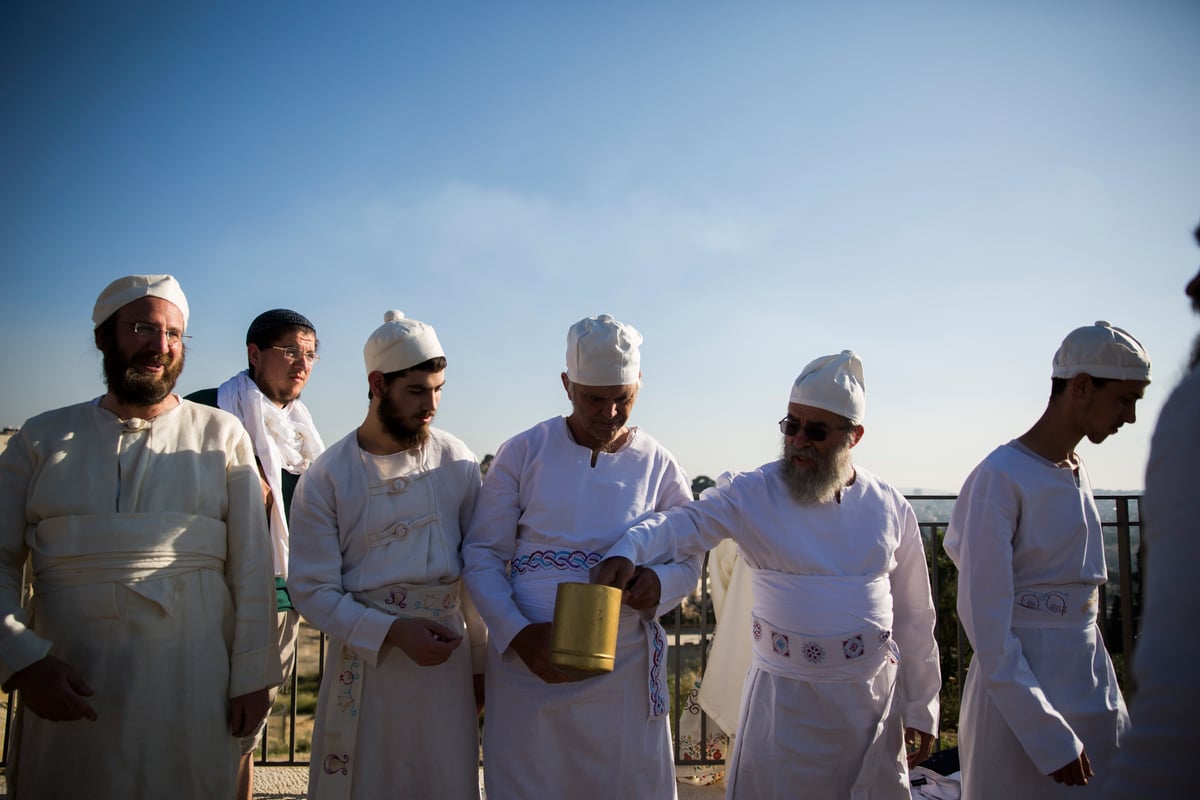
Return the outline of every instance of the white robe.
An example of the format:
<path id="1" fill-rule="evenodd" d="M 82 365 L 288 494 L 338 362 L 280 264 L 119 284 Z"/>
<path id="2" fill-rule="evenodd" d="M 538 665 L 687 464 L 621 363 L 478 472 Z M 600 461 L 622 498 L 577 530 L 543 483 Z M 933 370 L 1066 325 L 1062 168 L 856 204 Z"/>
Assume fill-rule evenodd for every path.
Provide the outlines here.
<path id="1" fill-rule="evenodd" d="M 735 541 L 727 538 L 709 552 L 708 573 L 710 594 L 716 623 L 701 680 L 688 697 L 677 728 L 682 763 L 677 766 L 677 778 L 699 785 L 710 785 L 725 778 L 725 761 L 729 755 L 731 738 L 736 731 L 742 689 L 751 661 L 751 642 L 748 622 L 752 608 L 752 594 L 748 569 Z M 718 760 L 723 763 L 708 765 L 694 765 L 685 762 L 693 760 Z M 720 478 L 727 481 L 728 472 Z"/>
<path id="2" fill-rule="evenodd" d="M 0 460 L 0 673 L 2 681 L 51 652 L 73 666 L 95 692 L 88 700 L 98 714 L 98 721 L 49 722 L 23 709 L 17 714 L 17 742 L 9 758 L 10 796 L 115 798 L 152 797 L 232 797 L 239 749 L 227 719 L 228 700 L 279 683 L 279 657 L 271 639 L 275 615 L 270 543 L 250 439 L 236 418 L 219 410 L 184 401 L 150 421 L 125 422 L 90 401 L 31 418 L 13 438 Z M 21 576 L 27 553 L 32 556 L 33 597 L 27 610 L 20 607 Z"/>
<path id="3" fill-rule="evenodd" d="M 481 658 L 486 639 L 481 624 L 466 625 L 469 618 L 478 621 L 467 601 L 442 613 L 422 612 L 423 591 L 413 591 L 413 586 L 453 589 L 461 575 L 460 543 L 478 495 L 480 476 L 477 459 L 459 439 L 435 428 L 423 447 L 379 459 L 361 451 L 354 431 L 328 449 L 302 476 L 292 502 L 289 589 L 302 616 L 331 637 L 314 725 L 308 796 L 371 798 L 393 797 L 443 799 L 478 797 L 478 738 L 472 679 L 472 648 Z M 467 636 L 446 663 L 423 667 L 384 640 L 396 616 L 427 616 Z M 351 716 L 357 727 L 353 752 L 336 749 L 332 732 Z M 344 645 L 357 661 L 349 676 L 338 666 Z M 361 694 L 352 705 L 343 688 L 360 680 Z M 388 601 L 372 602 L 382 591 Z"/>
<path id="4" fill-rule="evenodd" d="M 1085 467 L 1078 467 L 1078 486 L 1071 470 L 1057 467 L 1014 441 L 995 449 L 968 477 L 956 501 L 943 546 L 959 569 L 957 610 L 974 652 L 963 692 L 959 729 L 964 798 L 1073 797 L 1095 788 L 1057 784 L 1048 775 L 1086 751 L 1096 776 L 1103 776 L 1129 720 L 1096 620 L 1096 588 L 1107 580 L 1102 529 Z"/>
<path id="5" fill-rule="evenodd" d="M 240 419 L 250 435 L 264 475 L 273 497 L 269 513 L 269 527 L 273 545 L 275 574 L 286 579 L 290 541 L 287 520 L 289 510 L 285 503 L 281 472 L 286 470 L 294 475 L 301 475 L 326 448 L 305 405 L 298 397 L 279 409 L 263 393 L 244 369 L 217 388 L 217 405 Z"/>
<path id="6" fill-rule="evenodd" d="M 1130 710 L 1135 725 L 1122 742 L 1107 779 L 1098 773 L 1108 797 L 1183 797 L 1194 793 L 1196 783 L 1190 763 L 1200 749 L 1200 692 L 1196 687 L 1195 667 L 1200 661 L 1200 638 L 1187 632 L 1200 616 L 1200 592 L 1196 591 L 1196 569 L 1200 559 L 1200 495 L 1196 492 L 1200 473 L 1200 369 L 1193 369 L 1164 404 L 1153 437 L 1146 475 L 1142 522 L 1145 553 L 1145 598 L 1141 632 L 1133 657 L 1133 675 L 1137 683 Z"/>
<path id="7" fill-rule="evenodd" d="M 743 691 L 740 717 L 727 779 L 728 798 L 793 798 L 800 792 L 816 797 L 852 797 L 852 787 L 873 797 L 908 797 L 904 758 L 903 725 L 936 734 L 940 674 L 929 580 L 921 536 L 912 508 L 899 492 L 861 468 L 839 501 L 804 507 L 791 498 L 776 461 L 708 490 L 698 502 L 638 524 L 607 554 L 641 561 L 704 551 L 725 538 L 735 538 L 752 573 L 757 644 L 769 639 L 778 645 L 774 662 L 757 649 Z M 851 643 L 864 630 L 878 633 L 860 662 Z M 826 654 L 809 642 L 839 639 L 836 651 Z M 764 619 L 790 626 L 775 632 Z"/>
<path id="8" fill-rule="evenodd" d="M 614 672 L 577 682 L 550 685 L 533 675 L 508 644 L 529 623 L 551 622 L 557 584 L 566 581 L 587 582 L 589 569 L 626 528 L 648 513 L 673 507 L 691 500 L 687 477 L 672 456 L 646 433 L 635 428 L 628 443 L 615 453 L 601 453 L 592 468 L 590 450 L 573 442 L 564 418 L 554 417 L 512 438 L 500 447 L 487 475 L 464 548 L 464 577 L 488 627 L 493 645 L 488 651 L 484 753 L 485 787 L 489 800 L 564 798 L 659 798 L 675 796 L 674 769 L 667 717 L 669 702 L 662 685 L 650 686 L 650 662 L 665 666 L 666 642 L 659 626 L 655 635 L 638 612 L 622 605 Z M 702 558 L 695 556 L 653 567 L 661 582 L 661 602 L 656 614 L 665 613 L 697 585 Z"/>
<path id="9" fill-rule="evenodd" d="M 749 622 L 753 607 L 753 595 L 749 568 L 734 539 L 726 539 L 710 552 L 710 580 L 714 609 L 717 620 L 706 668 L 698 695 L 698 705 L 730 736 L 736 733 L 742 691 L 752 660 Z M 719 579 L 711 579 L 714 563 L 720 574 Z M 718 481 L 719 486 L 727 481 L 724 474 Z"/>

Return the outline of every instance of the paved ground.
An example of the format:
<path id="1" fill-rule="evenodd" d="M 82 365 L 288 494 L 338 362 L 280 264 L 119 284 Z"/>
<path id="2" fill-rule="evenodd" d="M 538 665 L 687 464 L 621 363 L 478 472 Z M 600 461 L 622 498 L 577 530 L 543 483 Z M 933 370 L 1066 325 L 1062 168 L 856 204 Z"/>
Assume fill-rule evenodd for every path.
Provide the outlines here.
<path id="1" fill-rule="evenodd" d="M 254 788 L 256 800 L 307 800 L 307 767 L 260 767 L 255 770 Z M 717 800 L 724 797 L 724 784 L 706 787 L 699 787 L 679 782 L 678 787 L 679 800 Z M 0 800 L 7 800 L 7 787 L 4 774 L 0 774 Z M 479 780 L 482 787 L 482 772 Z"/>
<path id="2" fill-rule="evenodd" d="M 307 767 L 260 767 L 255 770 L 255 800 L 298 800 L 307 798 Z M 698 787 L 687 784 L 679 783 L 678 790 L 680 800 L 717 800 L 724 797 L 724 784 L 708 787 Z"/>

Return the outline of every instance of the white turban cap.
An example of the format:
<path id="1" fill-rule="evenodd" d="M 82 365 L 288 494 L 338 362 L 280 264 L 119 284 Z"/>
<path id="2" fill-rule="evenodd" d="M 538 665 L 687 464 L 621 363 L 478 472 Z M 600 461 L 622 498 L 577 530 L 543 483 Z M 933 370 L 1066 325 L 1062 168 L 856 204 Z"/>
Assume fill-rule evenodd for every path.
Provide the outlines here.
<path id="1" fill-rule="evenodd" d="M 1069 333 L 1054 356 L 1052 377 L 1068 379 L 1082 373 L 1093 377 L 1120 380 L 1149 381 L 1151 374 L 1150 360 L 1143 346 L 1129 333 L 1104 321 L 1097 321 L 1094 325 L 1078 328 Z"/>
<path id="2" fill-rule="evenodd" d="M 132 275 L 117 279 L 108 285 L 97 298 L 92 315 L 94 327 L 98 327 L 122 307 L 140 298 L 149 296 L 161 298 L 175 305 L 181 311 L 186 329 L 189 315 L 189 308 L 187 300 L 178 282 L 172 275 Z"/>
<path id="3" fill-rule="evenodd" d="M 791 390 L 790 402 L 822 409 L 838 414 L 849 419 L 852 424 L 861 424 L 865 414 L 865 383 L 861 358 L 851 350 L 844 350 L 839 354 L 820 357 L 810 362 L 796 379 Z"/>
<path id="4" fill-rule="evenodd" d="M 384 313 L 384 323 L 371 334 L 364 348 L 364 359 L 368 374 L 374 371 L 387 373 L 405 370 L 433 358 L 444 356 L 444 352 L 432 326 L 416 320 L 405 318 L 402 311 L 390 310 Z"/>
<path id="5" fill-rule="evenodd" d="M 569 329 L 566 355 L 567 377 L 573 383 L 589 386 L 615 386 L 637 384 L 640 378 L 640 345 L 644 338 L 634 327 L 614 320 L 609 314 L 582 319 Z"/>

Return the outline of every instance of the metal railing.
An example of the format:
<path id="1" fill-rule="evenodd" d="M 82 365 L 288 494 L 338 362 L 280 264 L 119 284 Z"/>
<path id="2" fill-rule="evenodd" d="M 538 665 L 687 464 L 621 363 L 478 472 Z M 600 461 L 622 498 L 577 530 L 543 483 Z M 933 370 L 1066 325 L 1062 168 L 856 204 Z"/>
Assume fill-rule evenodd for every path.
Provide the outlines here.
<path id="1" fill-rule="evenodd" d="M 1109 581 L 1101 590 L 1099 624 L 1107 646 L 1114 659 L 1127 696 L 1131 695 L 1134 687 L 1124 667 L 1126 655 L 1132 653 L 1137 634 L 1140 615 L 1141 573 L 1140 565 L 1141 495 L 1096 495 L 1104 525 Z M 956 572 L 941 546 L 954 495 L 915 495 L 908 498 L 917 510 L 919 524 L 925 544 L 935 607 L 939 613 L 938 640 L 942 655 L 943 680 L 942 701 L 942 728 L 952 730 L 957 727 L 957 711 L 970 649 L 954 610 Z M 688 622 L 678 607 L 666 626 L 673 646 L 669 662 L 673 684 L 671 718 L 677 732 L 686 697 L 684 651 L 698 653 L 698 673 L 703 674 L 715 625 L 708 580 L 708 560 L 706 556 L 698 593 L 692 604 L 698 607 L 697 620 Z M 268 730 L 284 728 L 284 747 L 268 749 L 269 736 L 265 736 L 256 764 L 274 766 L 307 765 L 307 753 L 298 745 L 297 720 L 312 714 L 299 709 L 302 677 L 297 669 L 277 704 L 268 723 Z M 13 715 L 12 698 L 5 698 L 5 719 L 1 767 L 6 765 Z M 676 765 L 700 765 L 721 763 L 714 759 L 681 759 L 678 736 L 674 737 Z M 316 685 L 325 659 L 326 637 L 318 636 Z M 702 715 L 700 727 L 701 741 L 707 742 L 712 722 Z M 311 684 L 311 674 L 304 679 Z"/>

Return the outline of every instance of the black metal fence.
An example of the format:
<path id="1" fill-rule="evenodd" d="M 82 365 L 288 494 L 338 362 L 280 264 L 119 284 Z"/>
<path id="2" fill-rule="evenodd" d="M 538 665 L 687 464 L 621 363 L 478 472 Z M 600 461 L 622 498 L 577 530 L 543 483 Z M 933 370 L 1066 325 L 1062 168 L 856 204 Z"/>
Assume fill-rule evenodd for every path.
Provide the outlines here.
<path id="1" fill-rule="evenodd" d="M 1109 583 L 1101 589 L 1099 625 L 1128 697 L 1135 690 L 1125 668 L 1126 656 L 1132 653 L 1140 617 L 1141 580 L 1140 557 L 1141 495 L 1096 495 L 1104 524 L 1106 556 L 1109 570 Z M 943 669 L 942 730 L 956 731 L 958 705 L 969 657 L 969 647 L 955 612 L 956 571 L 941 546 L 954 495 L 917 495 L 908 497 L 915 507 L 925 545 L 934 601 L 939 617 L 937 631 Z M 690 672 L 703 673 L 715 624 L 709 592 L 708 562 L 706 557 L 697 596 L 690 601 L 687 615 L 678 609 L 664 618 L 673 648 L 669 661 L 673 688 L 672 723 L 677 732 L 690 688 Z M 311 709 L 301 708 L 301 674 L 297 669 L 271 716 L 267 730 L 276 734 L 265 738 L 256 763 L 275 766 L 308 764 L 307 743 L 298 737 L 298 720 L 311 717 Z M 2 767 L 6 765 L 14 703 L 6 696 Z M 318 637 L 317 676 L 305 679 L 318 685 L 325 654 L 325 637 Z M 697 765 L 720 763 L 712 759 L 682 758 L 676 736 L 676 764 Z M 712 723 L 701 716 L 700 740 L 706 741 Z M 696 654 L 691 663 L 685 663 L 684 652 Z M 267 746 L 271 739 L 283 745 Z"/>

